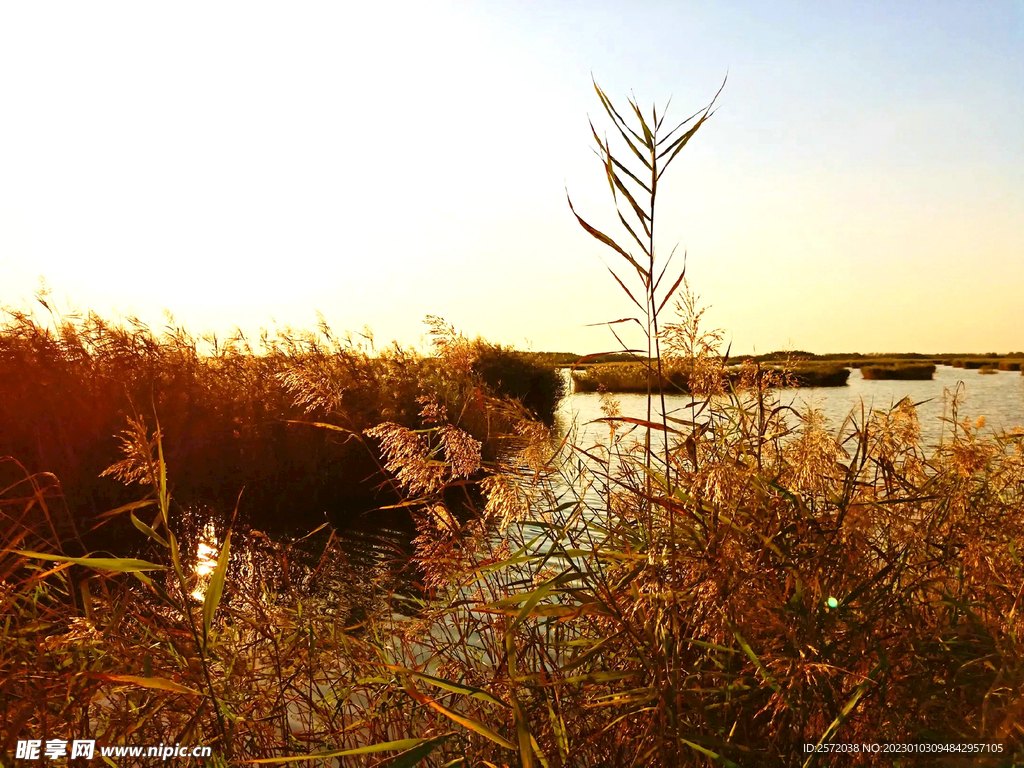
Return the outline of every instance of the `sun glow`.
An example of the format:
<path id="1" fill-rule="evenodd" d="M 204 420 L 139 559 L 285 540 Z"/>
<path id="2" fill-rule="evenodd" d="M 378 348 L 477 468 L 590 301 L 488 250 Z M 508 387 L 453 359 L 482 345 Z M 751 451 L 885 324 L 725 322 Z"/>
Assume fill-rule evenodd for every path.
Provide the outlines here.
<path id="1" fill-rule="evenodd" d="M 200 602 L 204 600 L 211 575 L 216 568 L 220 546 L 213 521 L 212 520 L 206 523 L 197 546 L 195 563 L 193 567 L 193 571 L 197 581 L 196 585 L 191 594 L 194 599 Z"/>

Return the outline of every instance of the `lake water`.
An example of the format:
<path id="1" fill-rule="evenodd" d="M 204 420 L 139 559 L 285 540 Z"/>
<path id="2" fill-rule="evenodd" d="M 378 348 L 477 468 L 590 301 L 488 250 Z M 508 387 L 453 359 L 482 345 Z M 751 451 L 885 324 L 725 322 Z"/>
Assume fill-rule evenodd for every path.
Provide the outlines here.
<path id="1" fill-rule="evenodd" d="M 823 412 L 833 432 L 839 430 L 850 412 L 860 413 L 862 402 L 866 409 L 887 410 L 907 396 L 917 403 L 923 445 L 935 446 L 944 432 L 948 435 L 950 427 L 942 421 L 944 415 L 949 416 L 949 396 L 962 385 L 962 397 L 959 412 L 959 419 L 985 417 L 985 432 L 1024 426 L 1024 376 L 1018 371 L 1000 371 L 994 374 L 980 374 L 976 371 L 937 365 L 933 380 L 865 380 L 858 369 L 852 369 L 847 386 L 785 389 L 778 392 L 781 403 L 802 412 L 812 407 Z M 589 423 L 602 417 L 600 394 L 594 393 L 576 393 L 564 398 L 558 413 L 559 425 L 563 430 L 575 421 L 580 430 L 580 441 L 607 440 L 607 425 Z M 624 417 L 647 418 L 647 395 L 625 393 L 616 395 Z M 689 396 L 666 395 L 666 410 L 684 419 Z M 661 406 L 656 398 L 656 408 Z"/>
<path id="2" fill-rule="evenodd" d="M 839 430 L 850 411 L 860 412 L 862 404 L 867 409 L 886 410 L 907 396 L 917 403 L 923 446 L 935 446 L 950 427 L 941 420 L 949 414 L 949 396 L 962 386 L 961 419 L 985 416 L 985 432 L 1024 426 L 1024 376 L 1019 372 L 1002 371 L 989 375 L 947 366 L 938 366 L 933 381 L 865 381 L 857 368 L 852 371 L 846 387 L 786 389 L 778 393 L 781 402 L 801 412 L 812 406 L 823 412 L 833 431 Z M 374 588 L 388 571 L 384 564 L 404 561 L 408 556 L 413 532 L 406 509 L 393 509 L 355 516 L 345 510 L 336 522 L 336 536 L 342 541 L 347 560 L 352 567 L 353 582 L 371 586 L 362 597 L 364 602 L 374 599 Z M 567 395 L 557 412 L 556 433 L 576 427 L 576 445 L 608 444 L 608 425 L 593 422 L 602 417 L 600 394 L 582 393 Z M 197 573 L 206 574 L 211 570 L 222 539 L 208 522 L 218 515 L 208 510 L 191 510 L 190 529 Z M 618 398 L 623 416 L 646 419 L 647 398 L 640 394 L 618 394 Z M 683 418 L 688 412 L 688 396 L 666 395 L 666 410 Z M 249 550 L 244 539 L 239 542 L 239 550 Z M 413 577 L 408 573 L 398 584 Z M 313 558 L 316 545 L 307 553 Z"/>

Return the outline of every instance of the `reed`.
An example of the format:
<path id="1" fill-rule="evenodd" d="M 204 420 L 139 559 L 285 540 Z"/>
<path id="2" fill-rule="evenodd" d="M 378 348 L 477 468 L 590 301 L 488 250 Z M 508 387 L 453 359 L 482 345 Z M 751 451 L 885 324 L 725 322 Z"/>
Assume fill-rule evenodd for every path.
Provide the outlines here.
<path id="1" fill-rule="evenodd" d="M 122 484 L 102 473 L 122 457 L 118 434 L 136 413 L 154 413 L 162 424 L 167 462 L 176 469 L 176 496 L 184 503 L 204 503 L 230 509 L 239 488 L 245 487 L 244 516 L 268 526 L 287 509 L 292 520 L 318 520 L 324 506 L 359 509 L 373 504 L 380 481 L 379 456 L 345 437 L 346 432 L 316 430 L 298 423 L 312 419 L 349 432 L 360 432 L 386 419 L 413 429 L 421 426 L 422 401 L 433 399 L 463 416 L 466 428 L 493 453 L 502 428 L 495 404 L 503 398 L 516 398 L 548 424 L 563 393 L 563 379 L 552 367 L 532 360 L 518 351 L 481 340 L 465 340 L 468 368 L 444 370 L 435 357 L 394 345 L 377 350 L 370 336 L 337 335 L 323 321 L 316 331 L 285 330 L 254 342 L 240 333 L 228 339 L 195 336 L 172 322 L 160 332 L 133 318 L 118 324 L 90 314 L 52 312 L 43 318 L 7 308 L 0 326 L 0 455 L 17 456 L 32 472 L 51 471 L 59 476 L 70 505 L 84 518 L 132 500 Z M 48 297 L 40 295 L 41 307 L 51 309 Z"/>
<path id="2" fill-rule="evenodd" d="M 1024 652 L 1019 601 L 1024 577 L 1024 429 L 984 437 L 981 423 L 960 419 L 957 396 L 948 403 L 943 441 L 935 451 L 922 447 L 915 406 L 907 399 L 884 411 L 858 410 L 834 431 L 814 409 L 790 419 L 775 393 L 784 373 L 750 360 L 731 378 L 721 332 L 703 327 L 703 308 L 679 270 L 670 276 L 654 248 L 655 201 L 663 171 L 711 116 L 711 105 L 670 131 L 663 129 L 664 114 L 629 101 L 628 119 L 594 86 L 624 155 L 593 131 L 629 247 L 576 217 L 586 231 L 610 249 L 647 345 L 648 418 L 624 417 L 611 395 L 603 395 L 607 439 L 550 441 L 543 425 L 509 404 L 509 436 L 489 459 L 453 410 L 436 401 L 423 403 L 417 430 L 392 420 L 350 434 L 352 441 L 373 443 L 418 526 L 413 559 L 422 589 L 403 595 L 387 571 L 350 578 L 327 530 L 304 561 L 302 543 L 266 545 L 267 554 L 240 562 L 227 529 L 206 582 L 183 566 L 160 431 L 136 422 L 122 474 L 148 480 L 148 497 L 112 516 L 127 516 L 147 543 L 146 559 L 70 558 L 45 479 L 29 475 L 4 492 L 3 606 L 7 617 L 0 659 L 5 764 L 14 739 L 93 734 L 111 743 L 181 740 L 214 745 L 218 761 L 362 765 L 668 766 L 829 764 L 804 744 L 998 742 L 1005 752 L 974 764 L 1006 765 L 1024 760 Z M 470 343 L 438 324 L 435 375 L 457 392 L 473 363 Z M 674 369 L 688 373 L 688 408 L 669 412 L 650 380 Z M 466 496 L 472 515 L 455 515 L 446 494 L 482 472 L 483 497 Z M 296 395 L 307 404 L 332 376 L 311 368 Z M 337 600 L 369 582 L 372 589 L 357 611 Z M 849 764 L 875 764 L 875 756 L 858 752 Z"/>

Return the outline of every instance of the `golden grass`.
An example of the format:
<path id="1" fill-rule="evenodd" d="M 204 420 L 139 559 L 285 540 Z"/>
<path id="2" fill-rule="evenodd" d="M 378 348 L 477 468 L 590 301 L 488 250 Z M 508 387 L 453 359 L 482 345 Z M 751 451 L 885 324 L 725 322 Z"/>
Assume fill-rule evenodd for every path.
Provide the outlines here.
<path id="1" fill-rule="evenodd" d="M 442 345 L 425 354 L 393 345 L 377 350 L 370 336 L 337 335 L 323 322 L 315 332 L 284 330 L 254 342 L 239 334 L 229 339 L 197 338 L 178 325 L 155 331 L 134 319 L 115 324 L 89 312 L 37 316 L 9 309 L 0 311 L 0 454 L 16 456 L 32 471 L 57 472 L 72 508 L 83 517 L 133 500 L 130 492 L 102 472 L 122 457 L 118 435 L 130 419 L 156 414 L 162 426 L 168 463 L 176 468 L 176 496 L 184 503 L 204 503 L 230 509 L 240 487 L 247 488 L 243 510 L 266 526 L 286 508 L 293 519 L 321 520 L 324 506 L 357 507 L 373 504 L 381 481 L 379 454 L 349 437 L 386 420 L 414 430 L 424 425 L 421 413 L 425 399 L 448 409 L 493 458 L 509 422 L 501 417 L 498 401 L 512 397 L 550 424 L 564 385 L 557 371 L 516 351 L 480 340 L 461 339 L 463 359 L 441 355 Z M 301 421 L 331 424 L 331 432 L 310 428 Z M 450 333 L 433 319 L 434 339 Z M 42 307 L 50 309 L 48 298 L 41 295 Z"/>

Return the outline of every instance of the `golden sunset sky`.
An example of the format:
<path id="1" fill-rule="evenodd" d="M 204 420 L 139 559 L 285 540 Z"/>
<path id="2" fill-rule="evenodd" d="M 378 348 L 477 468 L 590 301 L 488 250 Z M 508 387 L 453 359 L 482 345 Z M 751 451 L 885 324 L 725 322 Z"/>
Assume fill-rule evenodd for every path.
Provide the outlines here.
<path id="1" fill-rule="evenodd" d="M 585 325 L 626 316 L 631 307 L 600 262 L 617 263 L 577 226 L 565 201 L 566 186 L 579 212 L 614 231 L 611 203 L 586 118 L 606 129 L 590 76 L 623 105 L 631 90 L 645 108 L 673 97 L 671 115 L 681 119 L 706 104 L 729 72 L 718 110 L 666 174 L 658 226 L 663 256 L 678 242 L 689 254 L 689 278 L 738 352 L 774 350 L 972 352 L 1024 350 L 1024 4 L 1018 2 L 705 3 L 560 2 L 266 3 L 1 3 L 0 17 L 0 303 L 21 306 L 44 276 L 57 299 L 110 316 L 134 313 L 159 326 L 165 308 L 196 332 L 279 325 L 313 326 L 318 309 L 336 329 L 371 327 L 379 341 L 419 342 L 425 314 L 440 315 L 467 333 L 535 349 L 592 352 L 616 346 L 606 330 Z"/>

